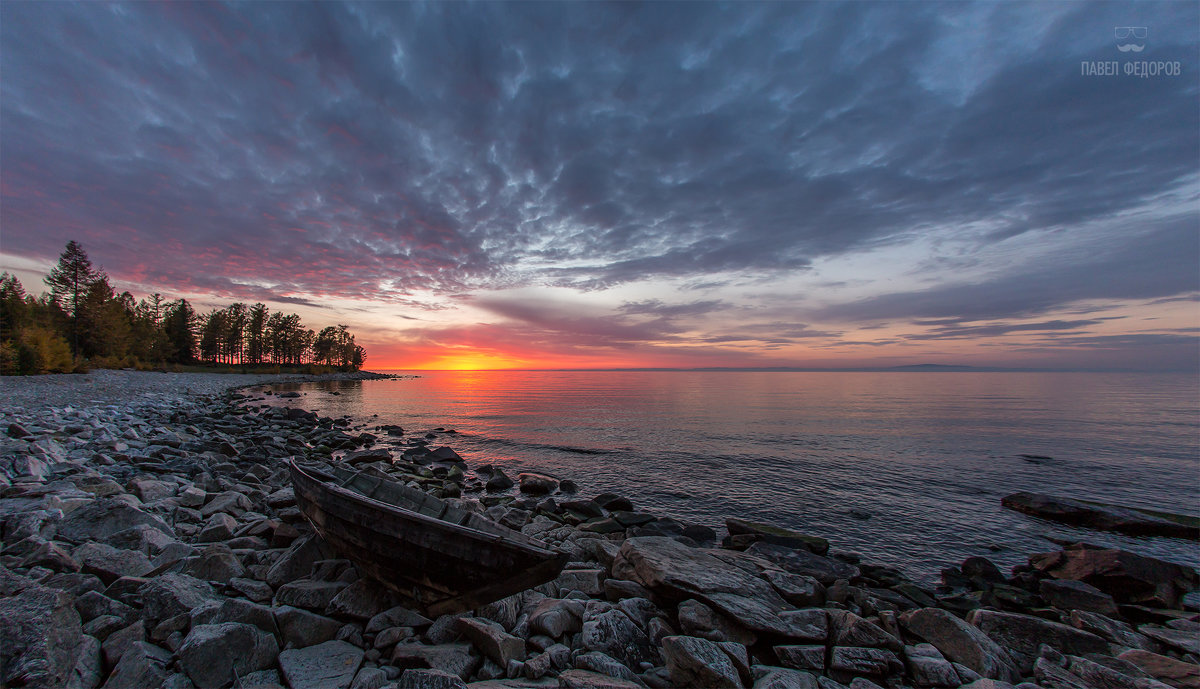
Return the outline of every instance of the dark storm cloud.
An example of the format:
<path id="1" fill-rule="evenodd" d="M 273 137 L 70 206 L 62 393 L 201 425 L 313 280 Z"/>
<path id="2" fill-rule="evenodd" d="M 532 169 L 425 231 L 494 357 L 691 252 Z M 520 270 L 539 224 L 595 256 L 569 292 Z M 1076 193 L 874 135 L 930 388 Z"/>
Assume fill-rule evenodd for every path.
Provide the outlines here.
<path id="1" fill-rule="evenodd" d="M 226 276 L 230 295 L 249 282 L 282 297 L 301 291 L 364 298 L 543 282 L 589 289 L 651 278 L 807 269 L 815 259 L 911 239 L 929 228 L 990 222 L 992 243 L 1037 230 L 1065 228 L 1127 210 L 1195 175 L 1198 140 L 1195 3 L 1140 4 L 1134 19 L 1118 4 L 1070 5 L 1051 18 L 1041 4 L 995 6 L 986 48 L 957 41 L 965 15 L 990 6 L 960 4 L 390 3 L 126 4 L 5 3 L 0 6 L 4 252 L 52 258 L 68 238 L 78 239 L 119 278 L 205 288 L 204 275 Z M 1169 259 L 1154 269 L 1153 290 L 1138 275 L 1158 238 L 1145 234 L 1131 240 L 1131 261 L 1111 260 L 1100 275 L 1085 255 L 1025 276 L 1037 290 L 1012 280 L 963 298 L 948 291 L 887 296 L 843 309 L 842 318 L 889 315 L 1001 317 L 1037 312 L 1069 297 L 1163 297 L 1195 288 L 1195 263 Z M 1183 61 L 1182 78 L 1089 78 L 1080 75 L 1080 60 L 1117 60 L 1110 27 L 1134 21 L 1154 30 L 1146 58 Z"/>

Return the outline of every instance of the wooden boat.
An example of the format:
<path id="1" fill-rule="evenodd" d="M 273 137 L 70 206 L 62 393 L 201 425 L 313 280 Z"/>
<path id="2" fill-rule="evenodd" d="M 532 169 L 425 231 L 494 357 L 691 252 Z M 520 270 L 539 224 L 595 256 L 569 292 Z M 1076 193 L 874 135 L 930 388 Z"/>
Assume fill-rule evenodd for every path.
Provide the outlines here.
<path id="1" fill-rule="evenodd" d="M 301 465 L 293 459 L 289 463 L 298 507 L 329 545 L 356 564 L 359 570 L 398 594 L 405 605 L 433 616 L 469 610 L 557 578 L 569 556 L 551 549 L 542 543 L 469 511 L 455 508 L 440 499 L 397 482 L 376 469 L 356 471 L 334 465 Z"/>

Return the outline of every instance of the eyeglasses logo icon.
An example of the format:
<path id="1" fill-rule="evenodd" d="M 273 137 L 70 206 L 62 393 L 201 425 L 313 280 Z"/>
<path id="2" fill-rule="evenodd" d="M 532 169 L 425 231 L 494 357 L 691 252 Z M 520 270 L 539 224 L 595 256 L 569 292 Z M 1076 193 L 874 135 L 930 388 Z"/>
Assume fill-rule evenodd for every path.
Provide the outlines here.
<path id="1" fill-rule="evenodd" d="M 1117 40 L 1117 47 L 1120 52 L 1142 52 L 1145 47 L 1143 42 L 1148 35 L 1148 27 L 1140 26 L 1126 26 L 1124 27 L 1114 27 L 1114 35 Z"/>

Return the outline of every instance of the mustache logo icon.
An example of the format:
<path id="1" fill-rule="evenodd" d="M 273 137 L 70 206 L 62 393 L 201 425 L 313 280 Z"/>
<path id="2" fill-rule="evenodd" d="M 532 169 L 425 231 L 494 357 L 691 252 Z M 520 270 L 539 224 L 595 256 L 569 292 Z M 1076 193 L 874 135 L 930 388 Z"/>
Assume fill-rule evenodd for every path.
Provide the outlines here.
<path id="1" fill-rule="evenodd" d="M 1117 40 L 1117 47 L 1120 52 L 1132 52 L 1139 53 L 1143 51 L 1145 47 L 1144 43 L 1139 42 L 1148 37 L 1148 27 L 1127 26 L 1123 27 L 1114 27 L 1114 35 Z"/>

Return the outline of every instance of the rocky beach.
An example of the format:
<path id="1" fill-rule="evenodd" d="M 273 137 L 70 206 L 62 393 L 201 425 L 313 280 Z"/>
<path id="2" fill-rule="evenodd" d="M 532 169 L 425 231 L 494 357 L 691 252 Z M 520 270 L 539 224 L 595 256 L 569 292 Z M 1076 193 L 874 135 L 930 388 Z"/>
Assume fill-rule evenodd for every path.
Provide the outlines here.
<path id="1" fill-rule="evenodd" d="M 825 689 L 886 687 L 1100 689 L 1200 688 L 1200 613 L 1184 596 L 1200 584 L 1195 570 L 1130 552 L 1069 542 L 1053 552 L 1030 553 L 1026 563 L 1006 573 L 982 556 L 944 565 L 940 587 L 921 586 L 887 563 L 866 562 L 825 539 L 731 516 L 722 532 L 638 509 L 628 498 L 610 493 L 591 495 L 569 478 L 527 473 L 509 477 L 499 466 L 465 462 L 454 450 L 455 429 L 380 426 L 363 419 L 321 417 L 269 388 L 298 377 L 96 371 L 88 375 L 0 379 L 5 402 L 0 418 L 0 684 L 7 687 L 136 688 L 238 687 L 451 689 L 732 687 Z M 570 557 L 557 579 L 467 613 L 428 618 L 405 607 L 317 536 L 298 509 L 285 462 L 292 457 L 372 468 L 548 544 Z"/>

